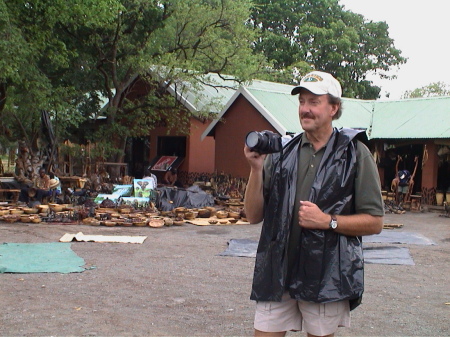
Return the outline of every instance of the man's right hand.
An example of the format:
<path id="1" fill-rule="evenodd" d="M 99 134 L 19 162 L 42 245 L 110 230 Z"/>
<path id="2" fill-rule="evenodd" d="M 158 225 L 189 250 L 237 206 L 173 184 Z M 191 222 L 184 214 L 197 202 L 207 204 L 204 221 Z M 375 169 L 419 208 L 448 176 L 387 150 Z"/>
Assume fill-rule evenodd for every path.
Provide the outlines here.
<path id="1" fill-rule="evenodd" d="M 244 153 L 251 168 L 249 177 L 246 188 L 244 200 L 244 208 L 249 222 L 255 224 L 260 222 L 263 218 L 264 205 L 263 192 L 263 173 L 264 161 L 266 157 L 266 154 L 261 154 L 257 152 L 251 151 L 249 147 L 245 145 L 244 149 Z"/>
<path id="2" fill-rule="evenodd" d="M 265 154 L 261 154 L 257 152 L 253 151 L 246 145 L 244 147 L 244 153 L 247 160 L 252 170 L 258 171 L 263 169 L 264 161 L 267 155 Z"/>

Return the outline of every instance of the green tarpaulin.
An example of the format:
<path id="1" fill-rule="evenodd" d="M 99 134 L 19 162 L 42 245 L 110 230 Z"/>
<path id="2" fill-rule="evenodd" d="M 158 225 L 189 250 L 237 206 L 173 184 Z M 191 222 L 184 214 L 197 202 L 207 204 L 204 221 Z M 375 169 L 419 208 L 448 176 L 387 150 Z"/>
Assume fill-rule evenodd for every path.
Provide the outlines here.
<path id="1" fill-rule="evenodd" d="M 85 261 L 74 253 L 71 248 L 71 243 L 6 243 L 0 244 L 0 273 L 64 273 L 81 272 L 85 270 L 82 266 L 85 266 Z"/>

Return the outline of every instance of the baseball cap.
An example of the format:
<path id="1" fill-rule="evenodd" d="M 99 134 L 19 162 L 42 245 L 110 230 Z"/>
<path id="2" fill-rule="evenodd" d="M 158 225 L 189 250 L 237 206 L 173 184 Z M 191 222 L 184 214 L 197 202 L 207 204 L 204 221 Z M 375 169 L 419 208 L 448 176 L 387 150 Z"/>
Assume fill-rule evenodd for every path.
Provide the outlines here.
<path id="1" fill-rule="evenodd" d="M 342 89 L 340 84 L 331 74 L 319 71 L 313 71 L 304 76 L 301 80 L 300 85 L 292 89 L 291 94 L 294 95 L 298 94 L 302 88 L 304 88 L 317 95 L 331 94 L 332 96 L 340 98 L 342 94 Z"/>

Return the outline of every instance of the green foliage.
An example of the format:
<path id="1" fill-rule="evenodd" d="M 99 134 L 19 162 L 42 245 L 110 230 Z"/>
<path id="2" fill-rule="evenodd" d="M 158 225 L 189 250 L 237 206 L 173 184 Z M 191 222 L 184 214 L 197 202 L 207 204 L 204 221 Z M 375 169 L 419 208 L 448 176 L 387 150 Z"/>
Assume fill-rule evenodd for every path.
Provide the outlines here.
<path id="1" fill-rule="evenodd" d="M 11 137 L 34 139 L 39 135 L 39 123 L 41 110 L 49 111 L 59 138 L 65 138 L 80 125 L 88 125 L 75 132 L 86 140 L 104 143 L 105 149 L 110 147 L 120 151 L 126 138 L 147 135 L 154 126 L 164 122 L 170 127 L 186 129 L 189 112 L 180 115 L 180 104 L 165 91 L 169 85 L 177 83 L 191 83 L 192 88 L 209 81 L 203 75 L 209 72 L 232 74 L 242 81 L 250 80 L 264 62 L 263 55 L 253 55 L 251 45 L 255 34 L 245 23 L 250 13 L 250 0 L 212 0 L 166 1 L 132 0 L 60 0 L 48 1 L 0 0 L 0 49 L 3 57 L 0 61 L 0 96 L 6 104 L 0 106 L 0 113 L 6 118 L 1 121 L 3 127 Z M 133 91 L 137 80 L 146 79 L 149 91 L 147 97 Z M 93 118 L 100 115 L 107 117 L 107 122 L 96 131 L 91 127 Z M 99 111 L 106 98 L 107 106 Z"/>
<path id="2" fill-rule="evenodd" d="M 401 55 L 400 51 L 394 47 L 393 40 L 389 37 L 387 24 L 383 22 L 366 21 L 363 16 L 349 11 L 344 11 L 337 0 L 289 0 L 283 1 L 259 0 L 254 8 L 249 23 L 262 32 L 255 44 L 255 53 L 262 53 L 273 62 L 274 67 L 266 78 L 277 72 L 292 74 L 294 79 L 287 77 L 285 83 L 292 84 L 308 71 L 308 66 L 301 69 L 294 66 L 300 62 L 308 64 L 311 68 L 332 73 L 340 80 L 343 86 L 344 96 L 364 99 L 377 98 L 379 94 L 380 88 L 372 85 L 370 81 L 366 81 L 366 75 L 370 72 L 378 72 L 381 76 L 392 67 L 399 65 L 407 61 Z"/>
<path id="3" fill-rule="evenodd" d="M 450 96 L 450 86 L 442 82 L 435 82 L 427 85 L 410 91 L 406 91 L 402 96 L 403 99 L 414 98 L 429 97 Z"/>
<path id="4" fill-rule="evenodd" d="M 25 139 L 29 145 L 36 146 L 41 135 L 41 111 L 49 112 L 57 140 L 73 137 L 99 144 L 101 155 L 115 155 L 119 161 L 127 138 L 145 136 L 157 125 L 164 123 L 168 128 L 187 133 L 191 114 L 167 90 L 169 86 L 185 89 L 198 90 L 198 100 L 204 100 L 200 92 L 200 85 L 218 86 L 207 73 L 234 75 L 241 83 L 257 78 L 293 84 L 310 69 L 317 69 L 332 72 L 343 84 L 346 97 L 375 98 L 380 90 L 364 78 L 368 72 L 376 71 L 383 72 L 406 61 L 389 37 L 386 22 L 368 22 L 360 15 L 342 10 L 337 0 L 281 1 L 259 0 L 255 6 L 250 0 L 71 0 L 33 0 L 0 0 L 0 137 L 11 140 Z M 203 102 L 204 111 L 195 112 L 197 117 L 205 117 L 216 102 Z M 136 88 L 145 86 L 147 92 L 138 92 Z"/>

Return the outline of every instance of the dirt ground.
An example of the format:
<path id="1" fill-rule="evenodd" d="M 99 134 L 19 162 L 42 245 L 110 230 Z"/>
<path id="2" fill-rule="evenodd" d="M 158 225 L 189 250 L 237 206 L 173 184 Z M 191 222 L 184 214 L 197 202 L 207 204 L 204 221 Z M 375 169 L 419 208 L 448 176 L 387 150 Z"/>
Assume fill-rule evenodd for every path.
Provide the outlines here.
<path id="1" fill-rule="evenodd" d="M 0 336 L 252 336 L 254 304 L 249 298 L 254 262 L 254 258 L 217 256 L 225 250 L 230 239 L 259 239 L 260 225 L 195 226 L 189 224 L 179 227 L 149 228 L 135 227 L 95 227 L 79 225 L 0 223 L 0 238 L 2 242 L 24 243 L 56 242 L 66 233 L 75 233 L 111 235 L 144 235 L 149 236 L 143 244 L 93 243 L 73 242 L 71 246 L 74 252 L 85 260 L 87 267 L 96 267 L 80 273 L 63 274 L 53 273 L 19 274 L 0 274 Z M 401 215 L 387 214 L 384 223 L 403 224 L 403 228 L 394 231 L 419 233 L 434 241 L 437 245 L 394 245 L 408 248 L 416 265 L 366 264 L 366 289 L 362 305 L 352 312 L 352 327 L 338 331 L 338 336 L 449 336 L 450 298 L 450 218 L 440 217 L 437 212 L 409 213 Z M 289 333 L 288 336 L 303 336 L 303 333 Z"/>

